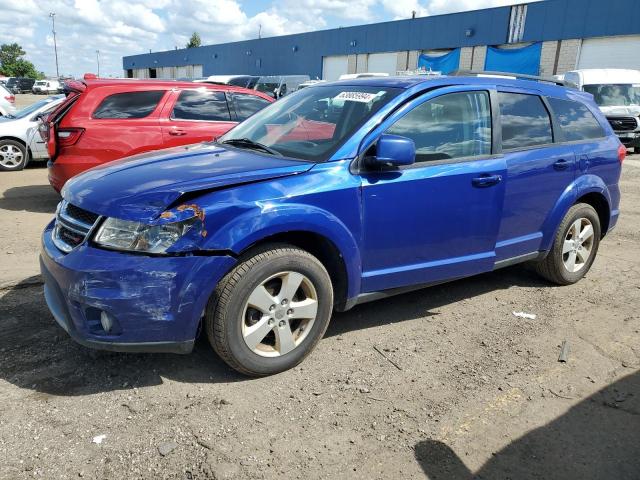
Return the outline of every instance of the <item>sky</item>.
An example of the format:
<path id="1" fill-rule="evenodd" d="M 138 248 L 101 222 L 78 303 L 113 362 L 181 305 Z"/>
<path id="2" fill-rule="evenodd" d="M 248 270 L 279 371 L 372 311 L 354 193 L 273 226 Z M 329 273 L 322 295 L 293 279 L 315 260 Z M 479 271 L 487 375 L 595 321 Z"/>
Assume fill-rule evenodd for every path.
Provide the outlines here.
<path id="1" fill-rule="evenodd" d="M 97 50 L 100 58 L 100 75 L 105 76 L 122 76 L 122 56 L 184 47 L 192 33 L 196 31 L 201 35 L 203 45 L 257 38 L 259 30 L 264 37 L 408 18 L 415 10 L 418 17 L 522 3 L 522 0 L 242 0 L 0 0 L 0 44 L 17 42 L 26 50 L 28 59 L 49 76 L 55 76 L 54 46 L 50 13 L 55 11 L 55 19 L 60 75 L 82 76 L 86 72 L 97 72 Z"/>

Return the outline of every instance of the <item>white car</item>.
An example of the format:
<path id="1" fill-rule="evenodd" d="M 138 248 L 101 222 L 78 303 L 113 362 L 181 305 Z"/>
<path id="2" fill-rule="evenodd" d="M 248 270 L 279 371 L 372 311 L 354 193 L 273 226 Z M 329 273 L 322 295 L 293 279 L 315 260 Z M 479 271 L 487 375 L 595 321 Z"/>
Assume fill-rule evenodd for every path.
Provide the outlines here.
<path id="1" fill-rule="evenodd" d="M 41 137 L 32 134 L 37 131 L 40 116 L 48 113 L 65 100 L 64 95 L 56 95 L 41 100 L 15 113 L 0 117 L 0 171 L 11 171 L 22 170 L 30 159 L 47 159 L 47 152 Z"/>
<path id="2" fill-rule="evenodd" d="M 9 115 L 13 115 L 16 111 L 15 104 L 15 95 L 11 93 L 7 90 L 5 86 L 0 84 L 0 117 L 5 117 Z"/>
<path id="3" fill-rule="evenodd" d="M 61 92 L 61 86 L 59 80 L 39 80 L 34 83 L 32 89 L 32 93 L 37 94 L 55 94 Z"/>
<path id="4" fill-rule="evenodd" d="M 565 84 L 592 94 L 601 111 L 605 114 L 614 131 L 624 145 L 628 148 L 634 148 L 636 153 L 640 153 L 640 71 L 625 69 L 584 69 L 565 72 L 564 77 Z"/>

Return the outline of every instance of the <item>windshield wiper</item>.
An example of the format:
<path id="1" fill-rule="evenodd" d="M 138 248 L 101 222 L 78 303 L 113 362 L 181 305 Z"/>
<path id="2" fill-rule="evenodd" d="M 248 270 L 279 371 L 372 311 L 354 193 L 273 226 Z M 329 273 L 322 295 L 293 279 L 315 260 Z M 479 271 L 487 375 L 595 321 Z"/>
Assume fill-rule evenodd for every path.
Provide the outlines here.
<path id="1" fill-rule="evenodd" d="M 233 146 L 244 147 L 256 150 L 259 150 L 275 156 L 283 156 L 281 153 L 267 146 L 260 143 L 254 141 L 248 138 L 241 138 L 237 139 L 229 139 L 219 143 L 224 144 L 228 144 Z"/>

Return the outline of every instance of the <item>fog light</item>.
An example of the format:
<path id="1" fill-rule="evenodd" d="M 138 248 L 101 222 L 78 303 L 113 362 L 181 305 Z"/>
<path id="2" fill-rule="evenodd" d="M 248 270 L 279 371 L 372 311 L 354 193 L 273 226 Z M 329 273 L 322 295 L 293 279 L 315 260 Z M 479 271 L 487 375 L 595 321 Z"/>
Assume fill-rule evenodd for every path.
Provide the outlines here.
<path id="1" fill-rule="evenodd" d="M 113 326 L 113 321 L 109 315 L 104 311 L 102 311 L 100 315 L 100 319 L 103 330 L 108 333 L 110 332 Z"/>

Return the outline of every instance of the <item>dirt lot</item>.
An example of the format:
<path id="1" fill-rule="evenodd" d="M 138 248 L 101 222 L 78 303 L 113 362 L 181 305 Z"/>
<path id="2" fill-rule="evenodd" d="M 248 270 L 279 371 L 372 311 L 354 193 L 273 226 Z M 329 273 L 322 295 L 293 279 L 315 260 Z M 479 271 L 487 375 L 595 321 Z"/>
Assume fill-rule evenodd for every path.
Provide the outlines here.
<path id="1" fill-rule="evenodd" d="M 469 479 L 474 475 L 483 479 L 640 479 L 640 156 L 630 157 L 625 164 L 622 181 L 623 199 L 620 224 L 605 241 L 589 277 L 571 287 L 553 287 L 520 266 L 358 307 L 350 312 L 334 316 L 325 339 L 301 366 L 278 376 L 255 380 L 235 375 L 202 340 L 190 356 L 95 354 L 73 343 L 54 322 L 45 305 L 36 269 L 39 233 L 54 211 L 58 198 L 48 186 L 44 167 L 0 175 L 0 420 L 0 479 L 43 478 L 259 478 Z M 570 344 L 569 362 L 557 362 L 562 340 Z M 536 320 L 517 318 L 513 311 L 535 312 Z"/>

